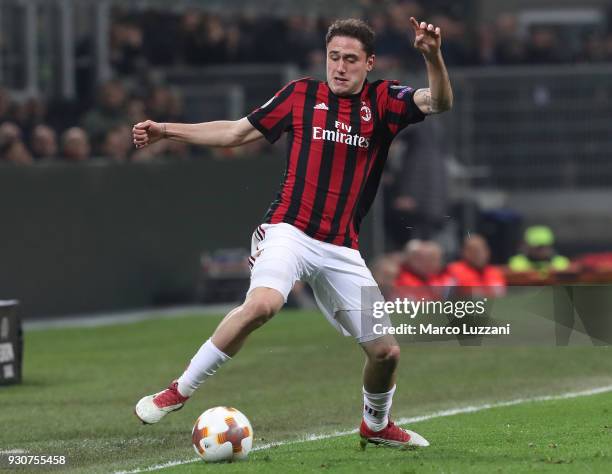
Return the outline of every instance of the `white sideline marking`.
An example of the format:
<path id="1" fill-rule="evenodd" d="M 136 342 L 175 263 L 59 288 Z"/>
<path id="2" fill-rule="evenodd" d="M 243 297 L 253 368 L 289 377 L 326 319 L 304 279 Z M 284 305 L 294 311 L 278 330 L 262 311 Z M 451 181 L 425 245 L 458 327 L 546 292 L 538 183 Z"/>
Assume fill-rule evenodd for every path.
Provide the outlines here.
<path id="1" fill-rule="evenodd" d="M 41 330 L 63 328 L 90 328 L 121 324 L 129 324 L 147 320 L 160 319 L 167 319 L 194 314 L 205 316 L 225 314 L 240 303 L 230 304 L 206 305 L 179 306 L 159 309 L 147 309 L 121 312 L 79 315 L 57 318 L 46 318 L 34 320 L 27 320 L 23 322 L 24 331 Z"/>
<path id="2" fill-rule="evenodd" d="M 451 416 L 461 414 L 473 413 L 490 409 L 517 405 L 525 403 L 558 400 L 575 398 L 594 395 L 603 393 L 612 392 L 612 385 L 611 385 L 575 392 L 569 392 L 561 394 L 540 396 L 525 398 L 520 398 L 507 401 L 470 406 L 461 407 L 434 412 L 430 414 L 407 418 L 401 418 L 396 420 L 396 424 L 402 425 L 424 421 L 436 418 Z M 252 451 L 259 451 L 269 449 L 274 447 L 343 436 L 357 433 L 358 429 L 351 430 L 321 434 L 313 434 L 294 440 L 280 441 L 266 444 L 253 448 Z M 192 458 L 188 459 L 172 461 L 165 463 L 129 471 L 118 471 L 114 474 L 133 474 L 158 470 L 170 467 L 192 463 L 200 461 L 200 458 Z"/>

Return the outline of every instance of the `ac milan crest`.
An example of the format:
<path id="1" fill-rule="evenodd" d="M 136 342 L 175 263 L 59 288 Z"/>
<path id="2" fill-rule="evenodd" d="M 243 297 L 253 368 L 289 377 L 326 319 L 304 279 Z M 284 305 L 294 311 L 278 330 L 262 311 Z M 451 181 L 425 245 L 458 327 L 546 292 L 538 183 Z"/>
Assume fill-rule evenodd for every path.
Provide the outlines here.
<path id="1" fill-rule="evenodd" d="M 368 122 L 371 120 L 372 114 L 371 116 L 371 111 L 368 105 L 364 102 L 362 102 L 362 106 L 360 110 L 361 119 L 366 122 Z"/>

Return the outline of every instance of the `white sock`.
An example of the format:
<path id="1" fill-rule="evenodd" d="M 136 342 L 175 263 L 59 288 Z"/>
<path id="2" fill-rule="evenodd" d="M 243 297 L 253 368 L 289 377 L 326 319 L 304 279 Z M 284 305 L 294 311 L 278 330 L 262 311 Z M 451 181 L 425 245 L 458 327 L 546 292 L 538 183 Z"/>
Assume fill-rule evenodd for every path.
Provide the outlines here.
<path id="1" fill-rule="evenodd" d="M 216 370 L 223 364 L 232 358 L 224 353 L 214 345 L 211 339 L 208 339 L 201 347 L 191 360 L 190 364 L 178 380 L 178 391 L 182 396 L 190 397 L 197 388 L 209 377 L 215 374 Z"/>
<path id="2" fill-rule="evenodd" d="M 392 403 L 393 395 L 396 389 L 395 384 L 390 391 L 383 393 L 369 393 L 363 387 L 364 407 L 363 416 L 368 428 L 374 431 L 379 431 L 385 428 L 388 423 L 388 417 Z"/>

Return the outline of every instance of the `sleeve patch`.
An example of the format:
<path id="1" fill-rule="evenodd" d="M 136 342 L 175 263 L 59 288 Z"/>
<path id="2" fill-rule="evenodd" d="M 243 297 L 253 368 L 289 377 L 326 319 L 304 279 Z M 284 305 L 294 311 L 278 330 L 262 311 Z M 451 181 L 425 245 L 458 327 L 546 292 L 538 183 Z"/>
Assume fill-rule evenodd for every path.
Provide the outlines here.
<path id="1" fill-rule="evenodd" d="M 406 86 L 407 87 L 403 87 L 399 92 L 398 91 L 397 98 L 400 99 L 407 93 L 409 93 L 413 91 L 414 89 L 410 87 Z"/>

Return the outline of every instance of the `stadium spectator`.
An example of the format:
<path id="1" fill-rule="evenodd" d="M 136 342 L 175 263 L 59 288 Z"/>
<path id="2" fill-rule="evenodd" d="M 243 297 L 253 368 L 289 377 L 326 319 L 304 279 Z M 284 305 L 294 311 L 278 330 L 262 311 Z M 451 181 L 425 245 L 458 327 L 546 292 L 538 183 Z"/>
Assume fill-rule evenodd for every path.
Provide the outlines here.
<path id="1" fill-rule="evenodd" d="M 246 48 L 245 39 L 238 24 L 231 24 L 227 26 L 226 37 L 226 43 L 225 47 L 226 53 L 226 62 L 231 63 L 239 63 L 248 60 L 248 55 L 244 53 Z"/>
<path id="2" fill-rule="evenodd" d="M 179 30 L 180 46 L 179 50 L 182 57 L 183 62 L 189 65 L 200 65 L 204 63 L 204 59 L 206 47 L 206 37 L 203 27 L 202 14 L 199 10 L 191 9 L 184 13 L 181 19 Z"/>
<path id="3" fill-rule="evenodd" d="M 132 123 L 136 123 L 142 121 L 146 119 L 146 106 L 144 100 L 137 98 L 130 98 L 127 103 L 126 110 L 128 120 Z"/>
<path id="4" fill-rule="evenodd" d="M 612 61 L 612 33 L 605 36 L 599 33 L 594 33 L 587 36 L 583 44 L 577 59 L 578 62 L 608 62 Z"/>
<path id="5" fill-rule="evenodd" d="M 57 134 L 49 125 L 36 125 L 32 132 L 31 141 L 31 148 L 33 156 L 36 160 L 49 160 L 57 158 L 58 154 Z"/>
<path id="6" fill-rule="evenodd" d="M 183 110 L 183 104 L 181 96 L 175 91 L 166 86 L 160 85 L 156 85 L 151 91 L 146 101 L 146 114 L 156 120 L 164 120 L 176 122 L 184 121 Z"/>
<path id="7" fill-rule="evenodd" d="M 143 45 L 143 31 L 138 25 L 132 22 L 119 21 L 112 24 L 110 35 L 110 58 L 111 66 L 117 75 L 129 75 L 141 72 L 148 64 Z"/>
<path id="8" fill-rule="evenodd" d="M 319 51 L 320 32 L 318 31 L 316 19 L 312 17 L 307 17 L 300 15 L 293 15 L 288 18 L 287 23 L 287 49 L 293 52 L 300 67 L 305 68 L 309 65 L 308 60 L 312 51 Z"/>
<path id="9" fill-rule="evenodd" d="M 373 23 L 375 28 L 382 33 L 377 39 L 377 59 L 379 67 L 384 68 L 396 68 L 402 66 L 409 67 L 413 69 L 421 65 L 419 56 L 412 47 L 412 39 L 409 33 L 404 26 L 408 23 L 410 17 L 421 15 L 422 9 L 414 2 L 397 4 L 392 5 L 386 13 L 375 14 Z"/>
<path id="10" fill-rule="evenodd" d="M 396 292 L 405 296 L 411 296 L 417 298 L 436 299 L 440 298 L 442 291 L 434 287 L 446 287 L 455 285 L 455 280 L 444 270 L 442 248 L 436 242 L 413 239 L 406 244 L 400 270 L 396 280 Z"/>
<path id="11" fill-rule="evenodd" d="M 25 100 L 18 101 L 11 104 L 11 119 L 21 130 L 25 141 L 27 141 L 36 125 L 44 123 L 47 115 L 47 107 L 45 101 L 40 98 L 34 97 L 30 97 Z"/>
<path id="12" fill-rule="evenodd" d="M 80 162 L 89 160 L 90 158 L 91 149 L 88 135 L 87 135 L 86 131 L 78 127 L 71 127 L 64 132 L 61 139 L 62 145 L 62 156 L 66 161 L 73 162 Z"/>
<path id="13" fill-rule="evenodd" d="M 29 165 L 33 163 L 33 159 L 31 154 L 24 143 L 20 140 L 10 143 L 4 151 L 2 155 L 3 160 L 10 163 L 21 165 Z"/>
<path id="14" fill-rule="evenodd" d="M 94 153 L 101 153 L 103 144 L 107 131 L 114 127 L 123 125 L 129 123 L 125 108 L 127 93 L 122 83 L 117 80 L 112 80 L 103 84 L 99 91 L 97 106 L 89 110 L 82 119 L 83 128 L 89 136 Z"/>
<path id="15" fill-rule="evenodd" d="M 437 24 L 444 25 L 440 27 L 448 33 L 442 48 L 444 55 L 449 58 L 449 64 L 459 66 L 473 65 L 477 61 L 475 51 L 467 42 L 468 35 L 466 31 L 467 27 L 464 22 L 454 19 L 446 15 L 438 15 L 431 19 Z"/>
<path id="16" fill-rule="evenodd" d="M 227 39 L 225 26 L 220 16 L 213 14 L 207 14 L 203 16 L 204 44 L 203 64 L 220 64 L 227 62 Z"/>
<path id="17" fill-rule="evenodd" d="M 518 22 L 516 16 L 510 13 L 503 13 L 498 16 L 495 22 L 495 38 L 494 57 L 493 62 L 500 65 L 510 65 L 519 64 L 524 62 L 524 44 L 520 37 L 518 29 Z"/>
<path id="18" fill-rule="evenodd" d="M 103 148 L 103 155 L 104 157 L 116 162 L 126 162 L 129 158 L 133 147 L 130 126 L 122 125 L 113 128 L 108 131 L 105 138 Z"/>
<path id="19" fill-rule="evenodd" d="M 375 259 L 371 266 L 372 274 L 386 300 L 390 300 L 394 297 L 396 288 L 396 281 L 399 274 L 402 257 L 401 253 L 385 254 Z"/>
<path id="20" fill-rule="evenodd" d="M 529 64 L 553 64 L 562 62 L 570 58 L 563 55 L 560 43 L 555 31 L 550 28 L 540 26 L 533 28 L 528 39 L 525 52 L 525 61 Z"/>
<path id="21" fill-rule="evenodd" d="M 19 127 L 15 123 L 8 121 L 4 121 L 0 126 L 0 146 L 5 147 L 13 142 L 22 140 L 22 133 Z"/>
<path id="22" fill-rule="evenodd" d="M 462 259 L 448 265 L 447 270 L 449 274 L 453 277 L 457 286 L 462 287 L 470 287 L 469 294 L 473 295 L 492 296 L 500 296 L 505 293 L 506 281 L 502 272 L 496 267 L 489 264 L 490 258 L 490 250 L 487 242 L 481 235 L 474 234 L 464 239 L 462 250 Z"/>
<path id="23" fill-rule="evenodd" d="M 0 159 L 5 162 L 22 165 L 27 165 L 33 162 L 32 156 L 22 140 L 22 132 L 16 124 L 11 122 L 4 122 L 0 127 Z"/>
<path id="24" fill-rule="evenodd" d="M 139 19 L 138 26 L 142 29 L 144 38 L 143 45 L 148 65 L 153 66 L 165 67 L 176 64 L 180 56 L 180 49 L 181 49 L 179 32 L 180 14 L 169 14 L 169 10 L 158 8 L 147 9 L 137 18 Z M 125 17 L 130 22 L 136 22 L 136 16 L 130 13 L 130 17 Z M 126 6 L 131 2 L 124 2 Z"/>
<path id="25" fill-rule="evenodd" d="M 526 228 L 524 235 L 523 250 L 520 254 L 514 256 L 509 260 L 508 265 L 509 270 L 513 272 L 538 272 L 542 274 L 547 274 L 551 271 L 563 271 L 569 269 L 570 265 L 569 259 L 556 253 L 554 246 L 554 235 L 551 229 L 546 226 L 539 225 Z"/>
<path id="26" fill-rule="evenodd" d="M 483 65 L 490 65 L 495 63 L 495 56 L 496 38 L 495 31 L 492 25 L 486 24 L 479 26 L 478 31 L 479 50 L 478 57 L 479 63 Z"/>

